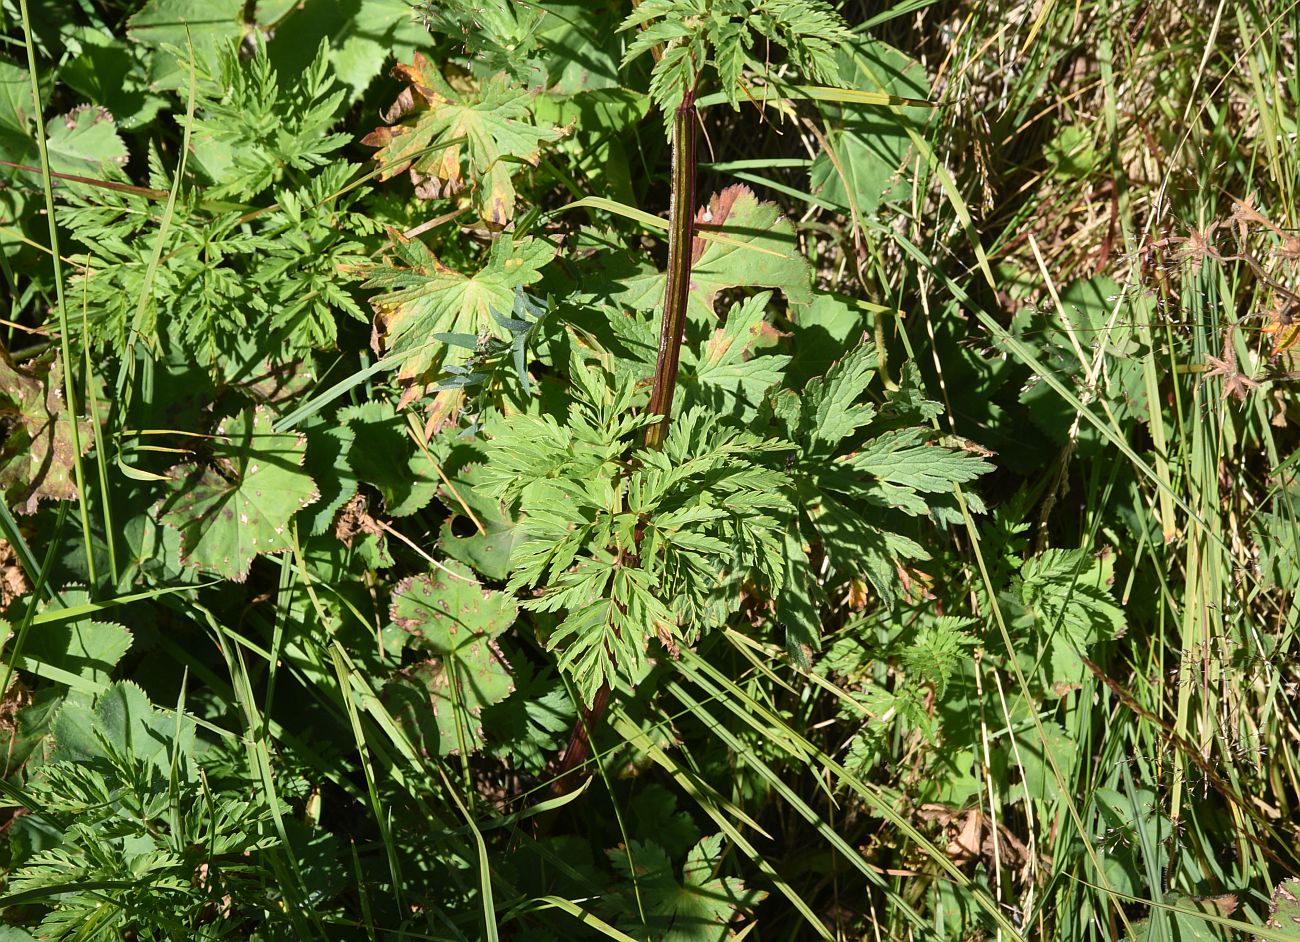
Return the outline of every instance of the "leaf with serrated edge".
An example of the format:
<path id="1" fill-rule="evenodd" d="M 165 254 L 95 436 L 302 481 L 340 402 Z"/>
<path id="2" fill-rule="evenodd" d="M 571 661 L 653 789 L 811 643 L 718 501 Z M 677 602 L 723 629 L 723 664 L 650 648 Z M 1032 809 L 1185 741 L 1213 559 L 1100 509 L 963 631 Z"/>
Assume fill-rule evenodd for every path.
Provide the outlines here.
<path id="1" fill-rule="evenodd" d="M 1283 930 L 1283 935 L 1300 940 L 1300 878 L 1290 878 L 1278 884 L 1272 896 L 1268 923 L 1269 927 Z"/>
<path id="2" fill-rule="evenodd" d="M 184 563 L 239 582 L 245 580 L 253 558 L 258 554 L 279 552 L 287 548 L 285 532 L 293 515 L 320 497 L 312 478 L 301 470 L 307 443 L 302 434 L 273 432 L 271 412 L 260 406 L 219 423 L 212 461 L 202 465 L 181 465 L 171 470 L 172 492 L 155 507 L 161 521 L 181 532 Z"/>
<path id="3" fill-rule="evenodd" d="M 385 698 L 428 751 L 431 744 L 441 756 L 459 751 L 462 743 L 473 751 L 481 748 L 483 735 L 479 717 L 484 707 L 504 700 L 514 689 L 510 668 L 494 639 L 514 623 L 518 610 L 512 595 L 483 588 L 467 567 L 452 562 L 429 573 L 407 579 L 395 591 L 390 609 L 391 622 L 404 633 L 410 646 L 437 656 L 398 672 L 385 690 Z"/>
<path id="4" fill-rule="evenodd" d="M 417 52 L 412 65 L 399 65 L 394 73 L 409 82 L 385 117 L 391 120 L 406 118 L 400 124 L 376 129 L 361 140 L 364 145 L 379 148 L 374 158 L 383 168 L 381 180 L 408 170 L 421 198 L 433 198 L 454 194 L 468 184 L 474 188 L 475 201 L 485 222 L 497 228 L 506 226 L 513 218 L 516 198 L 511 176 L 521 164 L 537 164 L 541 145 L 563 137 L 563 130 L 533 123 L 528 105 L 535 93 L 511 83 L 503 73 L 488 80 L 478 89 L 454 101 L 437 89 L 442 84 L 426 58 Z"/>
<path id="5" fill-rule="evenodd" d="M 516 290 L 540 280 L 540 270 L 556 253 L 548 243 L 531 237 L 516 241 L 509 235 L 498 236 L 483 267 L 470 276 L 444 266 L 423 243 L 393 234 L 395 246 L 403 264 L 373 268 L 364 288 L 390 289 L 370 300 L 376 314 L 376 333 L 382 336 L 384 349 L 391 355 L 403 357 L 398 377 L 408 381 L 443 363 L 450 347 L 436 338 L 440 334 L 489 335 L 509 340 L 509 333 L 492 314 L 507 316 L 514 308 Z M 464 359 L 471 351 L 460 351 Z"/>
<path id="6" fill-rule="evenodd" d="M 41 499 L 69 500 L 78 497 L 73 472 L 76 461 L 72 437 L 73 427 L 68 415 L 62 389 L 62 372 L 58 359 L 30 361 L 22 368 L 17 367 L 0 345 L 0 409 L 11 417 L 5 437 L 0 440 L 0 485 L 18 512 L 33 513 Z M 80 450 L 85 454 L 93 441 L 90 422 L 78 420 Z M 4 407 L 5 398 L 13 405 Z"/>

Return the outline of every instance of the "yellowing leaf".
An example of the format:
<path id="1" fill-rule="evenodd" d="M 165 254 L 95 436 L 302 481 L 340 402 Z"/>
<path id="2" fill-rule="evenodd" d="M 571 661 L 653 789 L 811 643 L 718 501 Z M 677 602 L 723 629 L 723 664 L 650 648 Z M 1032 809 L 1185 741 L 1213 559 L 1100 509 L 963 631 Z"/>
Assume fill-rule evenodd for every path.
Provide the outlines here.
<path id="1" fill-rule="evenodd" d="M 398 375 L 408 381 L 442 364 L 448 348 L 446 334 L 509 336 L 492 315 L 508 316 L 513 309 L 516 289 L 533 283 L 540 278 L 540 269 L 552 258 L 555 249 L 547 243 L 530 237 L 517 242 L 506 233 L 496 239 L 483 268 L 470 276 L 446 267 L 423 243 L 393 233 L 394 247 L 401 266 L 391 265 L 373 270 L 365 288 L 393 289 L 370 300 L 376 314 L 376 329 L 388 354 L 405 355 Z"/>
<path id="2" fill-rule="evenodd" d="M 1288 311 L 1274 314 L 1268 323 L 1262 329 L 1262 333 L 1272 334 L 1272 351 L 1271 356 L 1275 358 L 1295 347 L 1300 340 L 1300 318 Z"/>
<path id="3" fill-rule="evenodd" d="M 688 297 L 689 313 L 693 320 L 711 322 L 715 316 L 715 299 L 720 292 L 734 287 L 779 289 L 792 304 L 812 303 L 810 266 L 799 250 L 793 227 L 774 204 L 759 201 L 752 191 L 744 185 L 733 185 L 714 195 L 696 214 L 696 234 L 692 244 L 692 267 Z M 649 269 L 643 273 L 621 277 L 610 290 L 621 301 L 639 309 L 661 307 L 666 276 Z M 608 253 L 597 257 L 600 265 L 607 270 L 620 264 L 617 258 Z M 602 273 L 593 272 L 596 281 Z"/>
<path id="4" fill-rule="evenodd" d="M 703 305 L 712 314 L 714 301 L 719 291 L 736 286 L 778 288 L 794 303 L 811 303 L 810 266 L 799 251 L 792 224 L 784 218 L 775 204 L 760 202 L 749 188 L 743 185 L 733 185 L 714 195 L 706 208 L 697 213 L 696 224 L 718 233 L 718 238 L 707 240 L 696 237 L 692 245 L 691 295 L 693 304 Z"/>
<path id="5" fill-rule="evenodd" d="M 450 196 L 467 186 L 472 188 L 476 206 L 486 224 L 502 228 L 513 218 L 516 198 L 512 174 L 524 163 L 537 165 L 541 143 L 558 140 L 564 133 L 559 127 L 536 125 L 528 105 L 535 93 L 511 83 L 504 73 L 487 80 L 482 86 L 454 100 L 438 88 L 450 89 L 422 55 L 417 52 L 411 65 L 398 65 L 393 74 L 409 84 L 384 116 L 391 126 L 378 128 L 363 138 L 362 143 L 379 149 L 373 158 L 382 165 L 381 180 L 409 170 L 418 196 L 428 199 Z"/>

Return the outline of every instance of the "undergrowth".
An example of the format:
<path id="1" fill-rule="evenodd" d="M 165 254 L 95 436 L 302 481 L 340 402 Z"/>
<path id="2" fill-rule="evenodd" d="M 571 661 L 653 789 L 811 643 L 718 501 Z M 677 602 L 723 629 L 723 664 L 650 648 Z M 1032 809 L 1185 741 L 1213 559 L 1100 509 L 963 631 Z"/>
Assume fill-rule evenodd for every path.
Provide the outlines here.
<path id="1" fill-rule="evenodd" d="M 6 750 L 0 811 L 3 939 L 769 939 L 1300 940 L 1296 614 L 1297 456 L 1294 349 L 1300 341 L 1296 4 L 906 2 L 884 9 L 850 0 L 492 0 L 245 3 L 235 0 L 0 3 L 0 329 L 0 586 Z"/>

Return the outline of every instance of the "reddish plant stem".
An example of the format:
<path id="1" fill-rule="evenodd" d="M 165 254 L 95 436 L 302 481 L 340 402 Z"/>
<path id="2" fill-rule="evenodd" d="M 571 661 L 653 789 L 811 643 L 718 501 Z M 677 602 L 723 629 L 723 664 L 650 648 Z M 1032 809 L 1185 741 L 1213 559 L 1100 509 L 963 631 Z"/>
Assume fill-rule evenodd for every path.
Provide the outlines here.
<path id="1" fill-rule="evenodd" d="M 696 152 L 697 116 L 692 89 L 675 112 L 672 136 L 672 167 L 668 265 L 660 340 L 652 391 L 646 412 L 660 417 L 660 421 L 646 428 L 643 445 L 649 450 L 661 447 L 669 427 L 686 321 L 695 226 Z M 590 735 L 602 721 L 612 691 L 606 683 L 599 688 L 591 706 L 583 708 L 557 766 L 551 790 L 558 795 L 568 794 L 581 783 L 582 777 L 573 773 L 585 765 L 590 753 Z"/>
<path id="2" fill-rule="evenodd" d="M 669 426 L 687 314 L 695 223 L 696 151 L 697 122 L 693 93 L 689 93 L 676 112 L 673 131 L 672 178 L 668 271 L 657 363 L 648 412 L 661 417 L 660 421 L 646 430 L 644 442 L 647 450 L 661 447 Z"/>

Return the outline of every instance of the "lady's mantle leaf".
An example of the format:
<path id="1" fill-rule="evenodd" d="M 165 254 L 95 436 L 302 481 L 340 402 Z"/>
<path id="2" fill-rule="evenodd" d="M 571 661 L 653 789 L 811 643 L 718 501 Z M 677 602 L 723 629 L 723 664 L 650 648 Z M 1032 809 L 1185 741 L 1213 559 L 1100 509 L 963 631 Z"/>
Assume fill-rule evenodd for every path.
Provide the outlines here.
<path id="1" fill-rule="evenodd" d="M 43 625 L 26 639 L 22 652 L 27 661 L 51 665 L 96 685 L 107 685 L 112 669 L 132 645 L 132 633 L 118 623 L 93 621 L 88 616 Z M 83 588 L 64 589 L 62 600 L 64 607 L 73 608 L 90 602 L 90 596 Z M 44 614 L 50 611 L 49 605 L 39 607 Z"/>
<path id="2" fill-rule="evenodd" d="M 504 227 L 513 218 L 516 198 L 511 175 L 523 163 L 537 165 L 540 144 L 557 140 L 564 134 L 558 127 L 533 125 L 528 103 L 535 94 L 510 82 L 504 74 L 497 75 L 477 89 L 454 100 L 437 89 L 447 86 L 422 55 L 417 52 L 411 65 L 399 64 L 393 74 L 409 83 L 384 117 L 390 123 L 404 117 L 403 123 L 377 129 L 362 139 L 363 144 L 379 148 L 373 158 L 382 165 L 381 179 L 390 178 L 409 168 L 418 196 L 428 199 L 451 195 L 470 184 L 483 221 L 494 227 Z"/>
<path id="3" fill-rule="evenodd" d="M 390 710 L 399 717 L 427 753 L 443 755 L 482 748 L 483 732 L 480 717 L 484 707 L 503 701 L 515 688 L 509 666 L 493 639 L 513 624 L 518 610 L 512 595 L 482 588 L 468 568 L 454 562 L 440 570 L 404 581 L 395 591 L 389 615 L 393 625 L 405 632 L 409 647 L 436 655 L 399 672 L 386 687 L 383 696 Z"/>
<path id="4" fill-rule="evenodd" d="M 1269 917 L 1267 927 L 1283 930 L 1283 935 L 1300 939 L 1300 879 L 1290 878 L 1278 884 L 1272 896 Z"/>
<path id="5" fill-rule="evenodd" d="M 103 107 L 83 105 L 73 109 L 61 118 L 49 123 L 47 147 L 51 169 L 60 172 L 91 177 L 121 177 L 120 169 L 129 161 L 127 149 L 117 132 L 113 116 Z"/>
<path id="6" fill-rule="evenodd" d="M 312 478 L 301 470 L 307 443 L 301 434 L 273 432 L 270 412 L 260 407 L 223 421 L 217 428 L 217 439 L 210 462 L 178 466 L 172 469 L 172 492 L 155 507 L 162 522 L 182 532 L 183 559 L 188 564 L 236 581 L 244 581 L 254 556 L 286 549 L 284 531 L 293 515 L 320 497 Z"/>
<path id="7" fill-rule="evenodd" d="M 676 879 L 668 856 L 655 841 L 634 841 L 607 852 L 611 862 L 630 884 L 628 890 L 607 894 L 606 902 L 620 913 L 620 924 L 626 927 L 645 926 L 650 938 L 671 942 L 720 942 L 733 936 L 730 926 L 740 916 L 748 914 L 766 895 L 765 891 L 748 889 L 739 878 L 718 875 L 722 861 L 722 834 L 702 839 L 687 855 L 680 882 Z"/>
<path id="8" fill-rule="evenodd" d="M 76 459 L 72 442 L 72 424 L 67 412 L 60 381 L 62 374 L 57 357 L 28 364 L 26 369 L 19 369 L 0 346 L 0 418 L 4 419 L 7 433 L 0 442 L 0 488 L 18 512 L 33 513 L 42 497 L 68 501 L 78 496 L 72 474 Z M 90 423 L 79 419 L 78 426 L 80 447 L 84 455 L 93 439 Z"/>
<path id="9" fill-rule="evenodd" d="M 374 269 L 365 287 L 391 290 L 370 300 L 377 316 L 377 329 L 389 354 L 405 355 L 398 376 L 409 380 L 440 364 L 449 346 L 442 335 L 455 334 L 475 336 L 487 334 L 509 340 L 509 333 L 492 314 L 508 316 L 515 306 L 515 289 L 534 283 L 540 278 L 539 270 L 555 255 L 553 246 L 530 237 L 517 241 L 503 233 L 494 242 L 484 267 L 471 276 L 446 268 L 422 242 L 393 234 L 394 246 L 400 264 Z"/>

